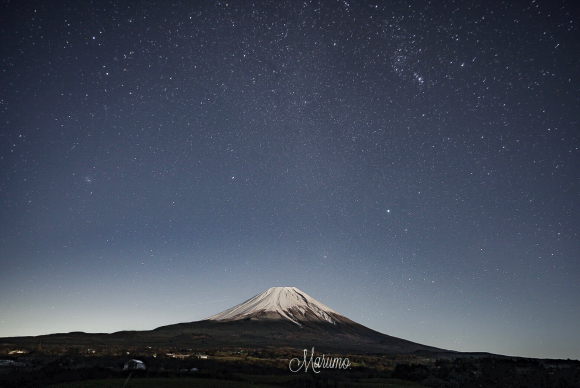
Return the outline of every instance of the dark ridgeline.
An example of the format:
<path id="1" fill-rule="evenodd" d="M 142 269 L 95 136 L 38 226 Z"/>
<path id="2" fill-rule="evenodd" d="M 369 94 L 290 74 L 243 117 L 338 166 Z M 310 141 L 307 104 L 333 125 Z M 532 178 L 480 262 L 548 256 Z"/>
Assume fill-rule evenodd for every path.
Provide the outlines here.
<path id="1" fill-rule="evenodd" d="M 353 321 L 332 310 L 296 288 L 290 287 L 273 287 L 243 303 L 221 313 L 200 321 L 163 326 L 150 331 L 122 331 L 109 334 L 76 332 L 26 337 L 1 338 L 0 343 L 24 347 L 31 347 L 41 343 L 47 345 L 92 346 L 153 346 L 194 348 L 207 347 L 274 347 L 314 348 L 318 351 L 337 352 L 352 354 L 416 354 L 434 357 L 461 353 L 441 349 L 416 343 L 377 332 Z"/>

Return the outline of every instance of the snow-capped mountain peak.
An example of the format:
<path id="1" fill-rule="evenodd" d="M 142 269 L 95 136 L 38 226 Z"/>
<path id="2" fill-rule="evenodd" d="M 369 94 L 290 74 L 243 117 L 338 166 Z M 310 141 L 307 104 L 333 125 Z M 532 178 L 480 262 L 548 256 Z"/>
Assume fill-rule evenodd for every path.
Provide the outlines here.
<path id="1" fill-rule="evenodd" d="M 206 318 L 206 320 L 225 321 L 231 321 L 249 318 L 256 318 L 263 317 L 269 319 L 287 319 L 302 327 L 302 322 L 316 320 L 320 320 L 335 324 L 336 322 L 333 316 L 342 316 L 295 287 L 273 287 L 240 304 L 213 316 Z"/>

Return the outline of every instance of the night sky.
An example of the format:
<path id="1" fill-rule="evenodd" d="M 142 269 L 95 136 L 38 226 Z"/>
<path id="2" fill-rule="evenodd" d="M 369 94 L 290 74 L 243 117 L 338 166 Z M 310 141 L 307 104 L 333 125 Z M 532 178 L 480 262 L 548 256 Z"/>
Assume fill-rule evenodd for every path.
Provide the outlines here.
<path id="1" fill-rule="evenodd" d="M 380 332 L 436 347 L 534 357 L 580 358 L 580 10 L 576 1 L 254 1 L 78 1 L 5 1 L 0 4 L 0 337 L 74 331 L 99 332 L 152 329 L 162 325 L 200 320 L 236 305 L 272 286 L 294 286 L 349 318 Z"/>

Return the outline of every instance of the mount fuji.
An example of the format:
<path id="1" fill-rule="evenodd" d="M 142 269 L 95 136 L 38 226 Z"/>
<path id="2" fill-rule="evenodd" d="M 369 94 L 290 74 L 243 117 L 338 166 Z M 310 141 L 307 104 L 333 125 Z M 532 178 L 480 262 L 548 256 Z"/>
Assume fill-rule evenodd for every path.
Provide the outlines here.
<path id="1" fill-rule="evenodd" d="M 380 333 L 355 322 L 333 310 L 295 287 L 273 287 L 240 304 L 200 321 L 160 327 L 154 330 L 158 334 L 164 333 L 176 341 L 186 341 L 189 345 L 214 344 L 221 346 L 237 346 L 241 347 L 262 346 L 285 346 L 310 348 L 314 346 L 321 349 L 354 353 L 405 354 L 419 354 L 437 356 L 456 354 L 455 352 L 424 345 Z"/>

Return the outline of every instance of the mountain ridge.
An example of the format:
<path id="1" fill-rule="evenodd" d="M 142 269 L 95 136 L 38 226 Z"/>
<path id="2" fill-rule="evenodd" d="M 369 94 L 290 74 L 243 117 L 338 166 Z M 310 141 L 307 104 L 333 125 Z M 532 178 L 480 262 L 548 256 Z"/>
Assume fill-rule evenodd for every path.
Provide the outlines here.
<path id="1" fill-rule="evenodd" d="M 417 343 L 378 332 L 345 317 L 295 287 L 273 287 L 231 308 L 200 321 L 189 322 L 166 325 L 147 331 L 122 331 L 109 334 L 96 334 L 77 332 L 28 337 L 1 338 L 0 343 L 7 343 L 26 345 L 47 344 L 68 344 L 93 346 L 161 346 L 185 348 L 243 348 L 290 347 L 306 349 L 314 347 L 319 350 L 354 354 L 419 354 L 430 357 L 454 356 L 460 353 Z"/>

